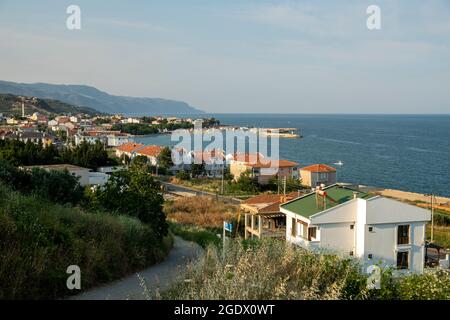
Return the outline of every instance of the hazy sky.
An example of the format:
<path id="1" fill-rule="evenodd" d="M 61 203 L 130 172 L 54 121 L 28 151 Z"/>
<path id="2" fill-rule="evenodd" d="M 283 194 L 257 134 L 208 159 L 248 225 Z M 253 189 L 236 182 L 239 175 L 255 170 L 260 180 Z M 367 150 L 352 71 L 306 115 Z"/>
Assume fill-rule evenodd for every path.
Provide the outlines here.
<path id="1" fill-rule="evenodd" d="M 450 0 L 348 1 L 239 1 L 235 0 L 181 1 L 80 1 L 42 0 L 38 1 L 0 0 L 0 79 L 19 82 L 42 82 L 92 85 L 113 94 L 178 99 L 208 112 L 367 113 L 450 113 Z M 82 30 L 71 31 L 66 28 L 66 7 L 74 3 L 81 7 Z M 381 8 L 381 30 L 371 31 L 366 28 L 366 8 L 374 3 Z"/>

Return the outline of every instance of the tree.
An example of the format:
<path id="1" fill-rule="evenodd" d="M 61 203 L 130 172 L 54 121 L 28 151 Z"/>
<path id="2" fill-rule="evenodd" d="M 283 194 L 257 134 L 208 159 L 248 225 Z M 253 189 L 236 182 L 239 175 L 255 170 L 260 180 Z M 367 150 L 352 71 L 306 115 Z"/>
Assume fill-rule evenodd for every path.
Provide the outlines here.
<path id="1" fill-rule="evenodd" d="M 127 214 L 136 217 L 145 223 L 150 225 L 159 239 L 161 239 L 168 233 L 168 227 L 162 207 L 164 200 L 161 192 L 161 186 L 148 172 L 144 166 L 132 166 L 127 170 L 122 170 L 112 173 L 110 178 L 106 184 L 97 191 L 97 195 L 98 201 L 103 208 L 123 214 Z"/>
<path id="2" fill-rule="evenodd" d="M 258 192 L 259 186 L 257 181 L 252 177 L 250 171 L 246 171 L 242 173 L 241 174 L 237 181 L 238 188 L 242 191 L 250 192 L 254 193 Z"/>
<path id="3" fill-rule="evenodd" d="M 63 162 L 72 164 L 88 168 L 95 169 L 101 166 L 117 164 L 110 158 L 109 159 L 105 146 L 101 142 L 97 141 L 93 144 L 84 141 L 77 146 L 73 148 L 67 148 L 62 152 L 61 157 Z"/>
<path id="4" fill-rule="evenodd" d="M 168 147 L 164 147 L 161 151 L 157 158 L 158 164 L 160 167 L 166 170 L 170 169 L 174 164 L 173 165 L 172 157 L 172 153 L 170 148 Z"/>
<path id="5" fill-rule="evenodd" d="M 192 177 L 197 177 L 201 175 L 205 172 L 205 169 L 204 162 L 200 163 L 202 164 L 193 163 L 191 166 L 191 171 Z"/>

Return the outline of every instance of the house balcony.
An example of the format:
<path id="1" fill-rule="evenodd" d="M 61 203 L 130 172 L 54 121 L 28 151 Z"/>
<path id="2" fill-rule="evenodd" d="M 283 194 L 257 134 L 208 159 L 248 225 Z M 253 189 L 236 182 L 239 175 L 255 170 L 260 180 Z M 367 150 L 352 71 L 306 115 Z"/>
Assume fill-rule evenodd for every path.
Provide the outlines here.
<path id="1" fill-rule="evenodd" d="M 284 224 L 280 222 L 284 221 L 284 215 L 280 214 L 273 215 L 251 214 L 246 214 L 245 221 L 245 238 L 253 237 L 262 238 L 284 238 L 286 235 L 286 228 Z"/>

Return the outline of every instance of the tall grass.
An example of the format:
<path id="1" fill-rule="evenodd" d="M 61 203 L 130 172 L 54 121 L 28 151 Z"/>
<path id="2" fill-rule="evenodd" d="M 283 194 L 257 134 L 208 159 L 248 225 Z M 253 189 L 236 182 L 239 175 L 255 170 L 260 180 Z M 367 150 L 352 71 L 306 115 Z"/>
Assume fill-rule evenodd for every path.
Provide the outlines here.
<path id="1" fill-rule="evenodd" d="M 413 275 L 402 278 L 394 278 L 388 269 L 382 273 L 381 290 L 368 290 L 366 284 L 367 276 L 360 273 L 360 266 L 356 260 L 344 259 L 334 255 L 316 253 L 298 248 L 286 242 L 273 240 L 266 240 L 256 243 L 249 243 L 238 241 L 230 241 L 223 256 L 221 249 L 215 246 L 208 246 L 204 256 L 196 262 L 189 265 L 186 271 L 170 289 L 163 293 L 162 299 L 190 299 L 194 300 L 215 299 L 257 300 L 264 299 L 450 299 L 450 273 L 443 271 L 437 273 L 424 275 Z M 427 286 L 433 289 L 428 290 Z"/>
<path id="2" fill-rule="evenodd" d="M 218 201 L 212 197 L 204 196 L 199 197 L 181 198 L 168 202 L 164 206 L 164 211 L 166 214 L 168 219 L 174 222 L 183 224 L 194 225 L 201 227 L 214 228 L 222 228 L 223 222 L 225 220 L 230 221 L 234 221 L 238 218 L 239 208 L 238 206 Z"/>
<path id="3" fill-rule="evenodd" d="M 167 238 L 160 242 L 149 227 L 137 220 L 126 216 L 113 216 L 102 212 L 92 213 L 77 208 L 52 204 L 34 196 L 25 196 L 11 190 L 0 184 L 0 299 L 48 299 L 60 297 L 73 293 L 66 288 L 67 275 L 66 270 L 69 265 L 78 265 L 81 270 L 81 284 L 83 289 L 121 277 L 162 259 L 172 245 L 171 238 Z"/>

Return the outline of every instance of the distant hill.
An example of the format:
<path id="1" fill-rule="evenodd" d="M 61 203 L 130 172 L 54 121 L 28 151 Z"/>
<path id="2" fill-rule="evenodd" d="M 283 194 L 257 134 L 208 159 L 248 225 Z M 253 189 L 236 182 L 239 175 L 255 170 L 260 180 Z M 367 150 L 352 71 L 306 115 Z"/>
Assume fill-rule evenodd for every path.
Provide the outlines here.
<path id="1" fill-rule="evenodd" d="M 31 114 L 35 112 L 38 112 L 42 114 L 76 114 L 80 113 L 92 115 L 99 114 L 101 113 L 96 110 L 85 107 L 79 107 L 56 100 L 50 99 L 43 99 L 32 97 L 24 96 L 25 110 L 26 114 Z M 22 113 L 22 98 L 23 97 L 11 94 L 0 94 L 0 113 L 8 114 L 21 115 Z"/>
<path id="2" fill-rule="evenodd" d="M 124 114 L 145 115 L 154 115 L 199 114 L 204 112 L 199 110 L 184 102 L 157 98 L 144 98 L 120 96 L 111 95 L 92 87 L 84 85 L 60 85 L 41 83 L 28 84 L 0 81 L 0 93 L 8 93 L 16 95 L 34 96 L 43 99 L 52 99 L 57 100 L 74 105 L 92 108 L 104 113 L 115 114 L 120 113 Z"/>

